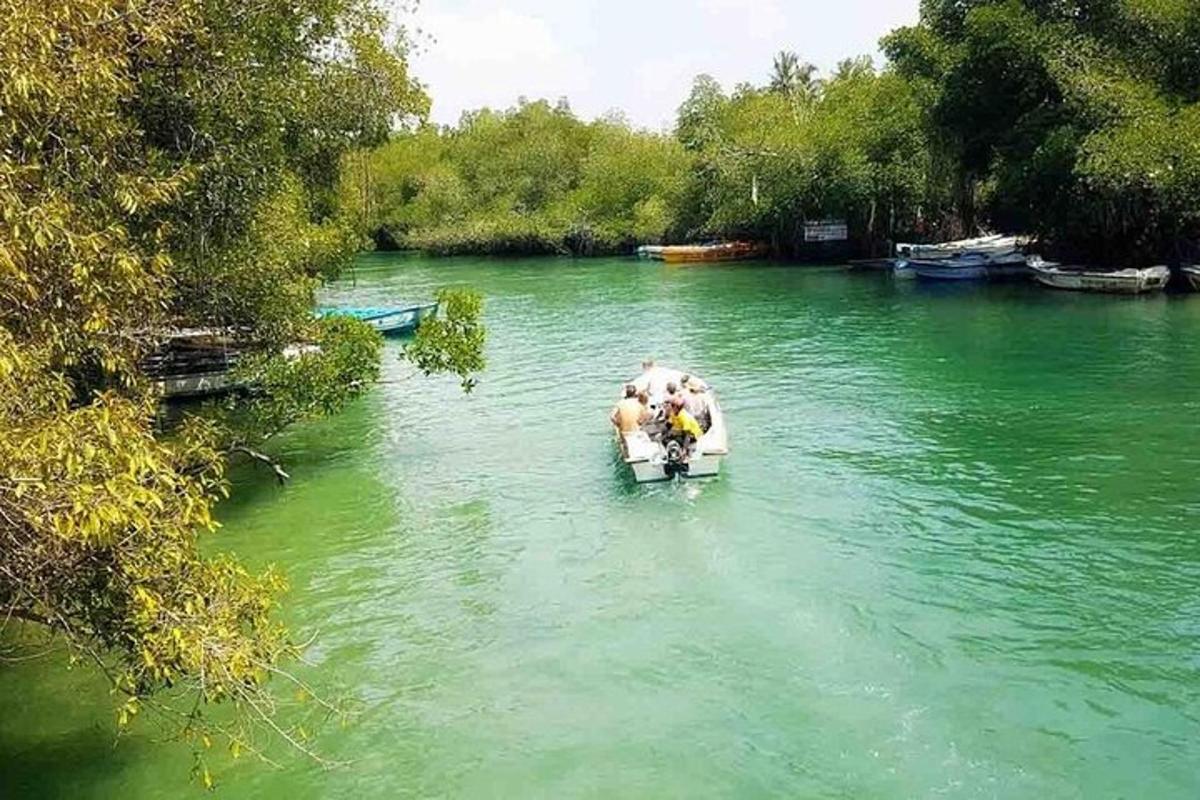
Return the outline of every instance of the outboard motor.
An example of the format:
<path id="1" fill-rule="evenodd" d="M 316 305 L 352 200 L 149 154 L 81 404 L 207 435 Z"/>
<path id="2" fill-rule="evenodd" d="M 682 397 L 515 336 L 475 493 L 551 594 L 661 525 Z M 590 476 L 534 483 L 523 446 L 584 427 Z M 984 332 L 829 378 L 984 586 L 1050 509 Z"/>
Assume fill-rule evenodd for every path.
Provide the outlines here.
<path id="1" fill-rule="evenodd" d="M 664 466 L 664 472 L 668 478 L 687 475 L 689 470 L 689 466 L 686 460 L 686 449 L 680 442 L 672 440 L 666 444 L 666 460 Z"/>

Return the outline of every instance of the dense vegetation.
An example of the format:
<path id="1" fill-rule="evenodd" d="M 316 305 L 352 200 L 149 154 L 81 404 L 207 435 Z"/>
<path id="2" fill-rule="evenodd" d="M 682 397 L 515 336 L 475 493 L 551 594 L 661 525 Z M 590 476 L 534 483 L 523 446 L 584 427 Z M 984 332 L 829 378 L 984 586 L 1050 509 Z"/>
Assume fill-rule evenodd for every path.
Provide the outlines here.
<path id="1" fill-rule="evenodd" d="M 636 131 L 617 118 L 581 123 L 564 103 L 553 105 L 541 100 L 503 112 L 483 110 L 465 115 L 457 127 L 440 130 L 432 126 L 395 139 L 367 156 L 352 159 L 341 189 L 347 215 L 363 221 L 384 247 L 417 247 L 440 253 L 604 253 L 667 235 L 682 198 L 689 158 L 680 145 L 670 139 Z"/>
<path id="2" fill-rule="evenodd" d="M 892 32 L 882 43 L 889 62 L 880 71 L 866 58 L 849 59 L 825 77 L 791 53 L 780 53 L 765 85 L 741 84 L 728 93 L 710 77 L 700 76 L 680 108 L 673 137 L 633 130 L 616 120 L 579 122 L 565 104 L 527 103 L 506 112 L 475 111 L 451 129 L 423 128 L 363 157 L 353 179 L 343 186 L 344 203 L 387 246 L 416 247 L 438 252 L 607 252 L 641 243 L 714 237 L 744 237 L 768 241 L 780 255 L 802 255 L 804 221 L 832 218 L 848 220 L 855 251 L 876 254 L 897 238 L 944 239 L 986 228 L 1035 234 L 1064 254 L 1110 263 L 1178 257 L 1200 234 L 1200 7 L 1191 0 L 923 0 L 920 24 Z"/>
<path id="3" fill-rule="evenodd" d="M 214 528 L 212 505 L 225 494 L 224 462 L 300 419 L 334 411 L 366 388 L 378 371 L 380 340 L 365 324 L 343 321 L 314 323 L 311 312 L 316 284 L 337 273 L 359 247 L 361 234 L 333 215 L 341 154 L 383 143 L 398 120 L 420 119 L 429 102 L 407 72 L 405 40 L 390 31 L 385 15 L 365 0 L 183 0 L 166 3 L 125 0 L 5 1 L 0 22 L 0 211 L 0 627 L 19 619 L 60 636 L 74 657 L 101 668 L 122 696 L 121 721 L 153 706 L 174 721 L 177 731 L 208 743 L 215 724 L 206 709 L 228 700 L 242 713 L 223 729 L 235 751 L 256 749 L 255 732 L 266 729 L 304 748 L 302 740 L 276 717 L 275 695 L 264 688 L 296 646 L 273 616 L 284 581 L 271 569 L 255 575 L 231 557 L 205 555 L 199 536 Z M 250 350 L 245 377 L 257 390 L 250 400 L 189 417 L 169 434 L 155 426 L 156 395 L 138 364 L 172 329 L 198 326 L 233 332 Z M 477 302 L 448 296 L 459 317 L 413 353 L 419 367 L 467 372 L 478 364 Z M 293 359 L 280 355 L 284 344 L 315 344 Z"/>
<path id="4" fill-rule="evenodd" d="M 884 43 L 896 70 L 926 98 L 925 108 L 934 151 L 942 162 L 952 165 L 957 209 L 964 220 L 1041 234 L 1060 247 L 1101 261 L 1171 257 L 1200 236 L 1200 24 L 1200 6 L 1193 0 L 1090 0 L 1086 2 L 924 0 L 921 26 L 895 31 Z"/>

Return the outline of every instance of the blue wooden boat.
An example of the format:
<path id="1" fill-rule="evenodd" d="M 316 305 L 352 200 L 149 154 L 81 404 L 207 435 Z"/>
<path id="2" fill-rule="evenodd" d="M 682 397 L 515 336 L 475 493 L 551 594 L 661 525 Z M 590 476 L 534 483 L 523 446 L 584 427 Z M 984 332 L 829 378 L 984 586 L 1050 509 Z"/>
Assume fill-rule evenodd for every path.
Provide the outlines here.
<path id="1" fill-rule="evenodd" d="M 914 259 L 908 261 L 909 266 L 915 273 L 918 278 L 929 280 L 984 280 L 988 278 L 988 269 L 986 260 L 982 258 L 962 257 L 958 257 L 950 259 L 930 261 Z"/>
<path id="2" fill-rule="evenodd" d="M 318 309 L 316 313 L 318 318 L 339 317 L 350 317 L 363 321 L 385 336 L 405 335 L 415 332 L 422 321 L 434 315 L 438 308 L 438 303 L 429 303 L 397 307 L 330 307 Z"/>

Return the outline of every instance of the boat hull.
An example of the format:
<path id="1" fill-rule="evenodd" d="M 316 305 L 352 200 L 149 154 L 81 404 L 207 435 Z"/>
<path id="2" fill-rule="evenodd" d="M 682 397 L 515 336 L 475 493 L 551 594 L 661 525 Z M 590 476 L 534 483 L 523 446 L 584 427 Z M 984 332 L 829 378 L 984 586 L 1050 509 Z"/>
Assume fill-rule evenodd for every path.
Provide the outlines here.
<path id="1" fill-rule="evenodd" d="M 909 265 L 917 277 L 923 280 L 948 281 L 973 281 L 986 280 L 989 276 L 988 267 L 983 264 L 975 264 L 959 265 L 939 262 L 919 261 L 910 261 Z"/>
<path id="2" fill-rule="evenodd" d="M 1159 267 L 1137 270 L 1132 269 L 1115 272 L 1101 272 L 1082 270 L 1063 269 L 1051 267 L 1033 267 L 1033 273 L 1036 280 L 1047 287 L 1063 290 L 1115 294 L 1138 294 L 1161 291 L 1165 289 L 1170 278 L 1170 271 L 1165 267 Z"/>
<path id="3" fill-rule="evenodd" d="M 318 317 L 323 318 L 342 316 L 357 319 L 365 323 L 384 336 L 400 336 L 414 333 L 423 321 L 437 313 L 438 303 L 428 303 L 419 305 L 391 308 L 334 308 L 320 309 L 317 313 Z"/>
<path id="4" fill-rule="evenodd" d="M 663 247 L 656 257 L 669 264 L 716 263 L 750 260 L 761 256 L 763 252 L 761 248 L 751 244 L 741 242 L 717 245 L 685 246 L 673 246 Z"/>
<path id="5" fill-rule="evenodd" d="M 367 320 L 369 324 L 385 336 L 396 336 L 409 334 L 415 332 L 422 321 L 432 315 L 436 311 L 437 305 L 433 304 L 398 311 L 378 318 Z"/>
<path id="6" fill-rule="evenodd" d="M 684 479 L 711 478 L 719 476 L 722 457 L 707 455 L 700 455 L 692 458 L 687 466 L 687 471 L 668 474 L 666 465 L 663 461 L 657 463 L 650 461 L 628 462 L 637 483 L 648 483 L 668 481 L 678 477 Z"/>

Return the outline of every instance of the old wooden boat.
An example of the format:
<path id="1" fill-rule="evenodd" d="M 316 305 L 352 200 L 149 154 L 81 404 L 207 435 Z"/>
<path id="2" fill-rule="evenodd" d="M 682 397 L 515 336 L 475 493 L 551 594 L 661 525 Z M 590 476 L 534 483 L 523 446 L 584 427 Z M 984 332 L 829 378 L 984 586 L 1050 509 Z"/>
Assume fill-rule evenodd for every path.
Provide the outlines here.
<path id="1" fill-rule="evenodd" d="M 141 368 L 155 385 L 165 400 L 177 400 L 208 397 L 227 392 L 235 388 L 231 375 L 242 355 L 241 332 L 230 329 L 180 328 L 161 335 L 153 348 L 141 361 Z"/>
<path id="2" fill-rule="evenodd" d="M 349 317 L 363 321 L 385 336 L 403 335 L 414 332 L 423 320 L 435 314 L 438 307 L 438 303 L 428 303 L 394 307 L 331 307 L 318 309 L 316 313 L 319 318 L 337 317 Z"/>
<path id="3" fill-rule="evenodd" d="M 1066 290 L 1126 294 L 1138 294 L 1166 289 L 1171 273 L 1167 266 L 1158 266 L 1141 269 L 1125 269 L 1113 271 L 1103 271 L 1081 267 L 1063 266 L 1039 260 L 1031 261 L 1030 267 L 1037 282 L 1049 287 Z"/>
<path id="4" fill-rule="evenodd" d="M 661 248 L 661 260 L 671 264 L 727 262 L 745 260 L 761 257 L 765 253 L 761 246 L 746 242 L 730 242 L 713 244 L 677 246 L 668 246 Z"/>
<path id="5" fill-rule="evenodd" d="M 1181 267 L 1181 273 L 1188 288 L 1194 292 L 1200 292 L 1200 265 L 1186 265 Z"/>
<path id="6" fill-rule="evenodd" d="M 691 375 L 691 385 L 697 386 L 697 393 L 706 409 L 708 428 L 686 451 L 675 442 L 664 442 L 666 388 L 668 383 L 682 384 L 686 375 L 682 371 L 661 367 L 653 367 L 629 383 L 650 395 L 650 407 L 654 418 L 636 432 L 616 435 L 622 458 L 639 484 L 681 478 L 717 477 L 723 459 L 729 452 L 727 427 L 723 413 L 713 390 L 701 379 Z"/>

